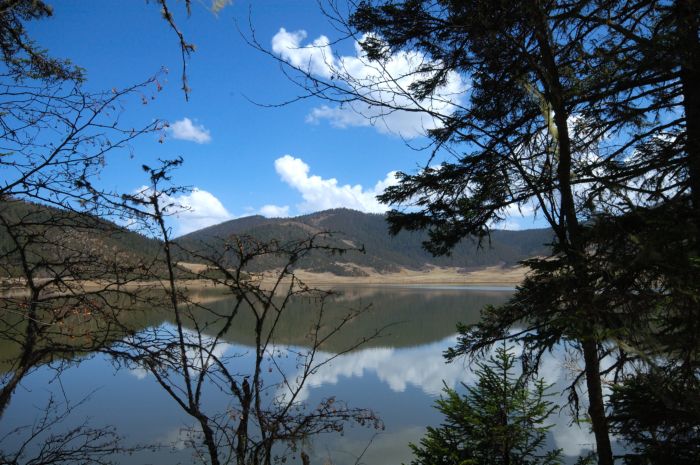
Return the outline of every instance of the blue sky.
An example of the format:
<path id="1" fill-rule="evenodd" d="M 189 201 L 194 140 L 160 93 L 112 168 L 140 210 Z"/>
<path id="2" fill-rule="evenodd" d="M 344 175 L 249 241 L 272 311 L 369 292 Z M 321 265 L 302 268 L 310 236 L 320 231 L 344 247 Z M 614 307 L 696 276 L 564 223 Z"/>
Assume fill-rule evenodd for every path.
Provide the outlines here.
<path id="1" fill-rule="evenodd" d="M 161 18 L 158 5 L 141 0 L 55 1 L 54 17 L 31 24 L 30 34 L 54 56 L 67 57 L 87 70 L 87 87 L 96 91 L 126 86 L 147 79 L 164 67 L 170 71 L 159 79 L 164 89 L 145 105 L 136 100 L 126 106 L 124 120 L 137 126 L 159 118 L 171 124 L 161 145 L 158 135 L 148 135 L 133 142 L 133 160 L 125 154 L 111 157 L 99 181 L 104 187 L 124 192 L 139 188 L 146 182 L 140 167 L 159 158 L 183 157 L 186 163 L 175 175 L 175 182 L 195 189 L 191 193 L 177 199 L 192 210 L 172 220 L 176 235 L 236 217 L 257 214 L 269 216 L 293 216 L 334 207 L 346 207 L 375 212 L 387 209 L 373 199 L 393 178 L 393 170 L 413 172 L 427 161 L 429 154 L 410 148 L 427 143 L 420 133 L 431 122 L 411 120 L 407 115 L 396 114 L 376 121 L 374 126 L 351 109 L 313 98 L 278 108 L 266 108 L 250 102 L 274 104 L 294 98 L 300 91 L 283 73 L 278 62 L 245 43 L 235 23 L 247 34 L 249 16 L 259 42 L 287 60 L 295 61 L 321 77 L 328 72 L 318 50 L 330 61 L 347 66 L 359 65 L 353 41 L 308 49 L 302 47 L 326 35 L 332 43 L 339 35 L 314 0 L 266 0 L 255 2 L 235 1 L 215 15 L 208 10 L 209 0 L 193 1 L 192 16 L 186 18 L 183 2 L 171 1 L 171 7 L 187 40 L 198 47 L 187 64 L 191 95 L 187 103 L 180 88 L 180 52 L 175 34 Z M 505 226 L 526 227 L 532 223 L 515 216 Z M 452 84 L 457 91 L 467 85 L 457 76 Z"/>

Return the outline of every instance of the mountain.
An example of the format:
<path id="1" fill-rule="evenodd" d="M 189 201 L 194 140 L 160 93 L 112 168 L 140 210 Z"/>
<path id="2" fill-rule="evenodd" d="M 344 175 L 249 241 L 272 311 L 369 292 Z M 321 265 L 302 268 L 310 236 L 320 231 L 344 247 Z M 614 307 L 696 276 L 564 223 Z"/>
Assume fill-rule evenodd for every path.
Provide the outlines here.
<path id="1" fill-rule="evenodd" d="M 549 254 L 547 244 L 552 241 L 552 232 L 548 228 L 519 231 L 495 231 L 480 246 L 472 240 L 463 240 L 449 256 L 433 257 L 421 247 L 426 233 L 402 232 L 396 236 L 389 236 L 384 215 L 363 213 L 346 209 L 333 209 L 293 218 L 269 218 L 254 216 L 233 220 L 199 230 L 175 239 L 182 249 L 176 249 L 175 260 L 183 262 L 201 262 L 195 255 L 220 254 L 224 240 L 234 235 L 247 236 L 260 241 L 276 240 L 282 242 L 305 238 L 314 233 L 330 232 L 320 243 L 332 247 L 354 249 L 342 255 L 315 252 L 301 260 L 297 266 L 306 270 L 348 276 L 364 276 L 370 268 L 382 273 L 403 269 L 420 270 L 432 266 L 471 269 L 497 265 L 510 266 L 525 258 Z M 148 266 L 163 252 L 160 242 L 93 216 L 15 200 L 0 201 L 0 275 L 17 276 L 20 271 L 16 245 L 9 231 L 20 232 L 19 241 L 29 244 L 26 248 L 34 262 L 71 263 L 78 267 L 82 275 L 89 276 L 94 264 L 94 273 L 98 274 L 105 264 L 116 263 L 126 268 Z M 267 256 L 252 263 L 252 272 L 272 269 L 282 265 L 282 257 Z M 151 272 L 165 276 L 165 269 L 160 266 L 150 266 Z"/>
<path id="2" fill-rule="evenodd" d="M 420 270 L 429 266 L 454 267 L 469 269 L 498 265 L 511 266 L 524 259 L 549 253 L 548 243 L 552 242 L 553 235 L 550 229 L 537 229 L 518 231 L 493 231 L 490 238 L 483 241 L 481 245 L 470 239 L 463 240 L 448 256 L 434 257 L 422 248 L 422 243 L 428 236 L 423 232 L 402 232 L 395 236 L 389 236 L 384 214 L 369 214 L 347 209 L 333 209 L 293 218 L 265 218 L 261 216 L 253 216 L 229 221 L 202 229 L 180 237 L 176 241 L 183 249 L 206 255 L 208 250 L 220 250 L 222 240 L 234 235 L 247 235 L 260 240 L 276 239 L 283 241 L 303 238 L 311 234 L 327 231 L 331 233 L 325 244 L 331 246 L 364 248 L 365 253 L 350 252 L 340 256 L 331 256 L 321 253 L 315 253 L 301 261 L 298 266 L 310 271 L 334 273 L 340 275 L 365 275 L 363 268 L 372 268 L 380 272 L 397 271 L 401 268 Z M 258 261 L 255 266 L 258 270 L 273 268 L 280 263 L 271 257 Z M 197 261 L 192 256 L 181 252 L 178 259 L 182 261 Z"/>
<path id="3" fill-rule="evenodd" d="M 147 268 L 160 274 L 164 272 L 161 266 L 153 264 L 161 249 L 160 242 L 119 226 L 112 222 L 91 215 L 23 201 L 11 199 L 0 201 L 0 277 L 22 275 L 23 259 L 38 276 L 50 276 L 64 274 L 80 278 L 100 277 L 116 269 L 117 264 L 121 270 L 129 269 L 138 270 Z"/>

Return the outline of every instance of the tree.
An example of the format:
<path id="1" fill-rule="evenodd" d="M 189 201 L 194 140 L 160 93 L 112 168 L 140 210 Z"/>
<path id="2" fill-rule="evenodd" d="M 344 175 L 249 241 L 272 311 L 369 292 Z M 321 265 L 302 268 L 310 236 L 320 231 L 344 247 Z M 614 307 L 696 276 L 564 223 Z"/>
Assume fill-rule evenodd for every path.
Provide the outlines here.
<path id="1" fill-rule="evenodd" d="M 298 397 L 310 375 L 334 358 L 317 360 L 318 350 L 362 309 L 351 309 L 338 321 L 326 321 L 325 303 L 330 293 L 306 287 L 292 273 L 296 261 L 314 251 L 341 252 L 345 250 L 324 246 L 321 234 L 300 240 L 261 242 L 248 238 L 227 238 L 222 244 L 221 255 L 196 256 L 209 265 L 210 273 L 194 275 L 176 265 L 173 253 L 176 248 L 164 219 L 177 208 L 168 197 L 179 190 L 168 185 L 170 168 L 179 164 L 179 160 L 155 169 L 147 168 L 153 188 L 136 195 L 102 191 L 93 182 L 111 152 L 123 152 L 133 138 L 163 128 L 158 120 L 141 129 L 121 128 L 119 121 L 123 102 L 133 95 L 146 99 L 151 86 L 161 89 L 156 79 L 127 89 L 91 94 L 83 91 L 83 71 L 65 60 L 54 59 L 33 42 L 24 29 L 26 21 L 50 17 L 52 9 L 42 1 L 17 0 L 0 2 L 0 47 L 4 58 L 0 94 L 0 127 L 3 150 L 0 166 L 4 181 L 0 186 L 0 269 L 4 272 L 0 302 L 0 339 L 18 349 L 2 355 L 9 371 L 0 375 L 0 418 L 20 382 L 39 367 L 55 367 L 58 375 L 77 353 L 97 351 L 111 355 L 117 364 L 146 368 L 165 391 L 194 421 L 189 443 L 203 461 L 213 463 L 268 464 L 298 451 L 306 462 L 304 447 L 311 435 L 341 430 L 348 420 L 379 427 L 382 423 L 369 410 L 350 408 L 334 398 L 325 399 L 316 408 L 307 406 Z M 94 429 L 84 424 L 62 435 L 52 432 L 73 411 L 69 405 L 59 413 L 52 400 L 33 426 L 18 428 L 0 440 L 27 436 L 17 452 L 3 451 L 2 459 L 12 463 L 34 463 L 29 446 L 36 446 L 46 463 L 84 462 L 105 463 L 111 455 L 140 449 L 119 447 L 119 435 L 110 428 Z M 304 296 L 317 303 L 307 310 L 316 317 L 307 333 L 308 347 L 291 352 L 298 359 L 295 373 L 287 372 L 276 361 L 276 326 L 290 300 Z M 224 336 L 244 311 L 255 323 L 254 364 L 249 368 L 236 365 L 237 358 L 220 355 Z M 206 279 L 234 296 L 235 305 L 222 311 L 190 298 L 178 281 L 181 277 Z M 175 329 L 137 332 L 127 316 L 139 302 L 167 310 L 175 319 Z M 117 246 L 116 236 L 129 236 L 129 232 L 107 220 L 119 220 L 148 227 L 157 240 L 126 238 L 147 251 L 140 256 Z M 176 25 L 168 0 L 157 0 L 165 20 L 178 36 L 183 59 L 182 86 L 187 97 L 186 62 L 193 49 Z M 258 280 L 246 269 L 251 262 L 270 255 L 283 264 L 282 271 L 270 282 Z M 208 409 L 206 392 L 214 386 L 231 396 L 230 409 L 222 412 Z M 282 378 L 276 385 L 266 385 L 262 376 L 267 369 Z M 214 1 L 211 9 L 219 11 L 228 1 Z M 151 286 L 129 286 L 149 280 Z M 183 2 L 189 15 L 190 0 Z M 349 350 L 364 342 L 360 338 Z"/>
<path id="2" fill-rule="evenodd" d="M 634 286 L 615 294 L 606 285 L 605 258 L 598 233 L 587 229 L 595 222 L 695 194 L 697 150 L 695 88 L 689 79 L 698 69 L 697 2 L 602 2 L 586 1 L 562 2 L 405 1 L 350 2 L 350 14 L 344 17 L 335 1 L 328 11 L 361 44 L 366 64 L 379 72 L 379 77 L 357 77 L 341 61 L 327 57 L 307 63 L 287 62 L 310 94 L 345 104 L 353 101 L 384 109 L 385 114 L 397 111 L 425 112 L 439 123 L 427 133 L 434 141 L 432 158 L 418 174 L 399 173 L 399 184 L 389 188 L 379 199 L 395 207 L 389 214 L 390 231 L 427 229 L 431 239 L 424 245 L 436 254 L 446 253 L 465 236 L 485 237 L 508 209 L 533 203 L 555 232 L 552 258 L 527 261 L 534 271 L 507 307 L 486 309 L 482 323 L 462 330 L 463 336 L 453 356 L 478 353 L 499 340 L 513 338 L 522 342 L 535 364 L 543 352 L 562 342 L 571 344 L 583 354 L 590 416 L 600 464 L 613 464 L 601 379 L 600 357 L 617 355 L 612 371 L 622 369 L 631 359 L 610 340 L 611 334 L 627 337 L 637 328 L 632 314 L 623 312 L 627 298 L 634 300 Z M 399 52 L 417 53 L 413 68 L 396 76 L 389 72 L 392 57 Z M 471 82 L 462 95 L 445 97 L 443 88 L 455 72 Z M 453 157 L 436 167 L 430 165 L 440 149 Z M 327 64 L 329 80 L 317 71 L 320 62 Z M 516 325 L 525 326 L 513 336 L 509 329 Z M 573 404 L 578 405 L 576 393 L 571 390 Z M 591 249 L 602 252 L 592 260 Z"/>
<path id="3" fill-rule="evenodd" d="M 0 415 L 4 412 L 13 392 L 24 376 L 40 364 L 77 350 L 76 340 L 70 341 L 66 333 L 77 328 L 76 321 L 87 314 L 111 316 L 117 308 L 110 308 L 107 296 L 134 277 L 134 270 L 149 264 L 106 250 L 105 244 L 124 231 L 113 223 L 99 218 L 114 214 L 114 210 L 105 211 L 99 198 L 107 194 L 91 184 L 111 154 L 125 149 L 134 138 L 159 130 L 161 122 L 152 122 L 139 129 L 121 126 L 119 119 L 121 108 L 130 97 L 143 97 L 156 82 L 155 78 L 127 88 L 101 92 L 86 92 L 82 86 L 82 72 L 67 61 L 50 58 L 25 35 L 23 21 L 43 18 L 51 13 L 43 2 L 4 2 L 0 11 L 0 47 L 3 53 L 0 89 L 0 139 L 2 143 L 0 198 L 0 266 L 5 294 L 0 299 L 4 329 L 2 338 L 18 346 L 19 357 L 4 361 L 13 368 L 0 382 Z M 85 349 L 94 348 L 108 338 L 101 328 L 81 326 L 79 331 L 87 331 L 78 338 Z M 88 282 L 97 284 L 89 289 Z"/>
<path id="4" fill-rule="evenodd" d="M 164 162 L 159 168 L 144 167 L 150 178 L 150 187 L 138 193 L 123 196 L 124 208 L 131 209 L 136 217 L 160 235 L 165 273 L 151 277 L 161 292 L 147 300 L 151 306 L 165 309 L 174 319 L 174 329 L 159 328 L 134 334 L 102 350 L 114 358 L 116 363 L 146 369 L 173 401 L 197 423 L 189 432 L 188 442 L 202 462 L 214 465 L 225 463 L 269 465 L 297 453 L 308 462 L 304 448 L 308 440 L 317 434 L 342 431 L 346 423 L 351 422 L 382 429 L 381 420 L 370 410 L 350 407 L 334 397 L 325 398 L 315 407 L 308 406 L 299 397 L 307 381 L 320 368 L 378 335 L 379 331 L 359 339 L 331 357 L 318 358 L 318 351 L 367 308 L 350 309 L 337 320 L 326 317 L 326 301 L 335 293 L 310 287 L 294 276 L 294 266 L 311 253 L 341 254 L 351 250 L 324 245 L 325 233 L 318 233 L 302 239 L 260 241 L 250 237 L 222 237 L 213 245 L 202 245 L 200 251 L 178 250 L 182 255 L 193 257 L 207 267 L 199 273 L 188 273 L 174 262 L 175 253 L 180 247 L 171 237 L 164 218 L 181 208 L 170 199 L 180 188 L 170 186 L 170 172 L 183 161 L 179 159 Z M 277 360 L 285 349 L 277 345 L 277 328 L 292 301 L 300 299 L 309 299 L 303 310 L 310 317 L 304 346 L 289 350 L 296 363 L 293 373 Z M 239 360 L 243 354 L 223 354 L 222 349 L 226 347 L 225 336 L 234 325 L 244 325 L 244 318 L 253 323 L 247 328 L 253 332 L 252 363 L 247 364 Z M 178 280 L 182 278 L 195 278 L 221 289 L 221 295 L 232 297 L 230 306 L 219 308 L 191 298 Z M 208 410 L 207 392 L 212 387 L 230 397 L 226 411 Z M 255 262 L 269 260 L 271 256 L 282 268 L 267 273 L 253 272 Z M 265 375 L 275 374 L 280 381 L 266 383 Z"/>
<path id="5" fill-rule="evenodd" d="M 590 154 L 604 134 L 587 120 L 572 125 L 572 120 L 589 101 L 579 98 L 590 74 L 588 67 L 589 49 L 579 46 L 595 33 L 575 19 L 586 2 L 567 3 L 474 1 L 466 2 L 437 2 L 410 1 L 380 3 L 360 2 L 348 20 L 350 28 L 366 34 L 360 43 L 368 59 L 380 67 L 398 50 L 418 50 L 424 58 L 412 72 L 415 79 L 408 88 L 397 85 L 389 90 L 405 98 L 366 99 L 376 93 L 357 91 L 363 84 L 341 69 L 335 74 L 349 82 L 349 88 L 330 83 L 313 92 L 315 96 L 330 89 L 375 105 L 389 106 L 405 100 L 411 103 L 395 110 L 427 111 L 442 124 L 429 132 L 437 148 L 448 147 L 463 153 L 437 167 L 427 166 L 416 175 L 400 173 L 398 185 L 388 188 L 380 198 L 383 202 L 408 209 L 389 212 L 390 231 L 427 229 L 431 239 L 424 245 L 436 254 L 446 253 L 464 236 L 486 237 L 492 224 L 502 220 L 505 209 L 534 202 L 556 234 L 556 251 L 569 277 L 560 293 L 567 296 L 564 306 L 554 310 L 566 320 L 565 333 L 555 324 L 537 327 L 543 344 L 529 349 L 548 347 L 565 336 L 577 341 L 585 360 L 585 372 L 592 424 L 602 464 L 612 464 L 613 460 L 605 417 L 599 361 L 601 335 L 587 280 L 581 218 L 591 188 L 581 189 L 591 178 Z M 457 72 L 471 79 L 471 89 L 450 112 L 436 111 L 423 104 L 436 94 L 451 73 Z M 463 338 L 465 350 L 473 353 L 485 347 L 484 340 Z M 389 75 L 384 78 L 395 84 L 398 79 Z M 312 74 L 300 69 L 306 78 Z M 510 337 L 503 331 L 500 338 Z"/>
<path id="6" fill-rule="evenodd" d="M 496 348 L 495 353 L 485 362 L 478 363 L 475 373 L 478 379 L 474 386 L 464 385 L 465 393 L 461 394 L 450 388 L 444 387 L 444 396 L 436 402 L 436 406 L 446 419 L 439 427 L 429 427 L 425 437 L 420 441 L 420 445 L 411 444 L 415 458 L 410 465 L 482 465 L 508 464 L 513 465 L 552 465 L 561 463 L 560 450 L 544 451 L 547 432 L 552 426 L 545 423 L 556 408 L 547 398 L 548 387 L 542 378 L 531 383 L 527 375 L 515 376 L 515 358 L 511 348 L 506 348 L 505 344 Z"/>
<path id="7" fill-rule="evenodd" d="M 607 288 L 601 299 L 606 307 L 613 309 L 607 322 L 607 337 L 614 342 L 623 366 L 616 368 L 617 374 L 610 398 L 610 429 L 627 444 L 627 451 L 623 456 L 626 463 L 635 464 L 694 463 L 700 460 L 700 450 L 694 445 L 700 443 L 700 352 L 698 303 L 700 299 L 697 234 L 694 215 L 688 197 L 682 197 L 653 208 L 639 208 L 619 217 L 602 219 L 590 231 L 595 235 L 592 252 Z"/>
<path id="8" fill-rule="evenodd" d="M 108 345 L 123 335 L 115 331 L 114 321 L 124 308 L 118 298 L 125 293 L 123 287 L 153 263 L 115 246 L 128 232 L 104 218 L 115 219 L 113 210 L 105 211 L 99 197 L 106 194 L 91 183 L 112 154 L 125 152 L 134 138 L 160 129 L 161 122 L 149 122 L 139 129 L 119 122 L 123 108 L 132 97 L 142 99 L 157 87 L 155 78 L 123 89 L 95 92 L 85 91 L 83 70 L 66 60 L 53 58 L 27 35 L 25 22 L 43 19 L 51 15 L 51 8 L 42 1 L 17 0 L 0 2 L 0 139 L 2 147 L 0 158 L 0 260 L 0 340 L 3 344 L 2 369 L 0 376 L 0 420 L 20 384 L 39 368 L 54 370 L 57 377 L 71 363 L 76 353 L 86 353 Z M 87 421 L 66 428 L 74 419 L 73 410 L 80 402 L 57 402 L 50 398 L 41 412 L 26 425 L 3 433 L 1 461 L 11 463 L 57 463 L 80 462 L 107 463 L 114 454 L 134 452 L 143 448 L 121 446 L 121 436 L 110 427 L 89 425 Z"/>
<path id="9" fill-rule="evenodd" d="M 66 59 L 59 59 L 51 57 L 27 35 L 24 22 L 46 18 L 52 15 L 52 7 L 41 0 L 4 0 L 0 6 L 0 50 L 2 54 L 2 61 L 5 66 L 9 76 L 16 81 L 27 79 L 66 81 L 80 81 L 84 78 L 82 70 Z"/>
<path id="10" fill-rule="evenodd" d="M 628 449 L 623 457 L 626 464 L 662 464 L 671 463 L 681 465 L 696 464 L 700 458 L 700 401 L 700 388 L 697 376 L 689 378 L 682 370 L 672 366 L 664 365 L 641 371 L 614 388 L 611 398 L 611 430 L 625 441 Z"/>
<path id="11" fill-rule="evenodd" d="M 143 100 L 160 88 L 156 78 L 122 89 L 115 88 L 102 92 L 87 92 L 84 86 L 84 71 L 69 60 L 52 57 L 27 34 L 26 23 L 51 17 L 53 8 L 42 0 L 8 0 L 0 2 L 0 179 L 0 340 L 4 347 L 0 380 L 0 420 L 22 380 L 41 367 L 55 370 L 58 377 L 79 353 L 88 353 L 106 347 L 125 335 L 117 330 L 122 311 L 130 308 L 119 298 L 134 292 L 124 286 L 144 276 L 156 257 L 117 247 L 129 232 L 113 223 L 121 212 L 105 208 L 104 199 L 114 195 L 97 188 L 92 182 L 113 153 L 129 154 L 129 144 L 135 138 L 162 129 L 162 122 L 154 120 L 139 128 L 119 122 L 124 108 L 132 98 Z M 61 404 L 51 399 L 32 424 L 11 430 L 0 440 L 20 443 L 16 452 L 3 442 L 2 463 L 108 463 L 112 454 L 138 451 L 140 447 L 123 448 L 120 437 L 111 427 L 92 428 L 86 421 L 63 433 L 54 430 L 74 420 L 69 417 L 77 403 Z M 137 237 L 133 242 L 140 251 L 152 249 L 149 239 Z"/>

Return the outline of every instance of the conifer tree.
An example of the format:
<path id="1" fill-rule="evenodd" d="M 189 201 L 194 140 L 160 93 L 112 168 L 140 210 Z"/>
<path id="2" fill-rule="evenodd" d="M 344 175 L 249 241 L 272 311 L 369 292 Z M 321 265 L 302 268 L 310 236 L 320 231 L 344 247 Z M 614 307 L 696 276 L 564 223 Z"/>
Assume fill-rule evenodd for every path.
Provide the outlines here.
<path id="1" fill-rule="evenodd" d="M 544 450 L 547 433 L 552 426 L 545 423 L 556 408 L 547 398 L 549 386 L 541 379 L 531 382 L 527 376 L 517 376 L 514 369 L 515 355 L 503 345 L 498 347 L 488 361 L 479 363 L 476 372 L 478 379 L 474 386 L 464 386 L 466 392 L 462 395 L 452 388 L 444 387 L 444 396 L 436 402 L 436 406 L 445 418 L 439 427 L 428 427 L 427 432 L 418 445 L 410 444 L 415 457 L 410 465 L 553 465 L 561 463 L 560 450 Z"/>
<path id="2" fill-rule="evenodd" d="M 399 173 L 399 184 L 389 187 L 379 199 L 396 208 L 389 213 L 390 231 L 427 230 L 431 238 L 424 245 L 435 254 L 446 254 L 465 236 L 485 237 L 508 209 L 533 203 L 557 234 L 551 258 L 527 262 L 534 271 L 508 306 L 487 309 L 480 325 L 464 329 L 459 345 L 450 355 L 474 354 L 511 335 L 511 327 L 525 325 L 515 336 L 537 363 L 543 352 L 563 342 L 580 351 L 585 363 L 581 381 L 585 381 L 590 415 L 600 464 L 613 465 L 600 358 L 615 354 L 613 371 L 640 359 L 621 348 L 635 338 L 641 322 L 652 321 L 660 306 L 639 305 L 637 296 L 654 294 L 657 303 L 659 283 L 680 297 L 689 287 L 664 286 L 677 278 L 661 274 L 654 264 L 633 268 L 641 273 L 624 272 L 626 256 L 620 261 L 606 250 L 609 240 L 623 242 L 633 251 L 635 237 L 612 220 L 662 205 L 670 200 L 691 201 L 692 210 L 699 206 L 697 85 L 698 57 L 698 2 L 694 0 L 658 1 L 544 1 L 364 0 L 353 4 L 344 24 L 357 36 L 370 66 L 383 70 L 397 52 L 416 52 L 421 59 L 409 87 L 399 85 L 407 74 L 382 76 L 383 91 L 393 95 L 377 97 L 377 82 L 360 79 L 337 65 L 330 80 L 317 79 L 310 68 L 295 66 L 311 95 L 343 103 L 352 100 L 394 111 L 426 112 L 440 123 L 430 133 L 436 151 L 445 147 L 452 156 L 439 166 L 428 164 L 415 174 Z M 455 72 L 471 83 L 448 107 L 423 104 L 441 98 L 440 89 Z M 675 216 L 664 224 L 672 229 L 682 217 Z M 616 227 L 621 231 L 600 241 L 600 232 L 613 233 Z M 571 389 L 571 404 L 579 406 L 576 391 Z M 687 307 L 677 307 L 667 315 L 681 314 Z M 645 312 L 642 317 L 629 310 L 634 307 Z"/>

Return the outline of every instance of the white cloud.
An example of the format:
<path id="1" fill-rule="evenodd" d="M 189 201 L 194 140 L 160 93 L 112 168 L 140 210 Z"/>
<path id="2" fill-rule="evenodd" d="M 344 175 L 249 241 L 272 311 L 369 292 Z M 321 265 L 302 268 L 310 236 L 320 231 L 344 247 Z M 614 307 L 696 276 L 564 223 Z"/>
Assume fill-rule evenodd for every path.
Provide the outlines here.
<path id="1" fill-rule="evenodd" d="M 322 120 L 328 120 L 332 126 L 339 128 L 345 128 L 353 126 L 372 126 L 372 121 L 362 114 L 355 112 L 353 108 L 330 107 L 326 105 L 312 109 L 311 113 L 305 118 L 307 123 L 317 124 Z M 385 126 L 380 124 L 376 130 L 382 131 Z"/>
<path id="2" fill-rule="evenodd" d="M 145 369 L 141 367 L 138 367 L 134 368 L 130 368 L 128 369 L 128 373 L 135 377 L 136 379 L 141 380 L 145 379 L 148 375 L 148 371 Z"/>
<path id="3" fill-rule="evenodd" d="M 175 236 L 183 235 L 234 218 L 226 209 L 218 198 L 209 192 L 195 187 L 190 192 L 172 196 L 161 194 L 160 203 L 166 214 L 166 223 L 175 225 Z M 142 186 L 134 191 L 135 195 L 145 198 L 149 196 L 152 191 L 148 186 Z"/>
<path id="4" fill-rule="evenodd" d="M 170 124 L 168 130 L 174 139 L 177 139 L 189 141 L 201 144 L 209 143 L 211 139 L 210 131 L 202 125 L 194 124 L 189 118 L 185 117 L 182 119 Z"/>
<path id="5" fill-rule="evenodd" d="M 182 235 L 209 226 L 214 225 L 233 218 L 233 216 L 228 212 L 219 199 L 209 192 L 196 188 L 194 188 L 190 193 L 177 196 L 171 199 L 183 208 L 175 215 L 177 222 L 177 235 Z"/>
<path id="6" fill-rule="evenodd" d="M 273 52 L 281 56 L 293 66 L 308 71 L 312 74 L 327 78 L 331 77 L 331 71 L 333 67 L 334 58 L 329 39 L 322 35 L 309 44 L 302 46 L 301 42 L 307 38 L 307 32 L 302 30 L 291 32 L 286 31 L 283 27 L 279 31 L 272 39 L 272 46 Z"/>
<path id="7" fill-rule="evenodd" d="M 440 396 L 445 385 L 454 389 L 461 383 L 472 385 L 476 383 L 477 377 L 472 366 L 457 362 L 446 363 L 442 354 L 447 347 L 453 347 L 457 340 L 457 334 L 439 341 L 415 347 L 400 348 L 368 348 L 339 355 L 313 372 L 296 396 L 297 400 L 304 401 L 310 399 L 314 391 L 324 387 L 348 382 L 349 379 L 375 377 L 392 392 L 401 393 L 412 387 L 418 388 L 427 395 L 434 398 Z M 552 438 L 557 447 L 562 449 L 565 456 L 577 456 L 592 448 L 593 437 L 585 422 L 580 425 L 571 424 L 571 420 L 565 411 L 548 419 L 552 426 Z M 561 354 L 547 354 L 543 359 L 539 374 L 547 384 L 552 384 L 550 401 L 562 405 L 566 405 L 566 397 L 564 393 L 556 394 L 556 386 L 568 386 L 567 371 L 561 364 Z M 289 393 L 300 388 L 295 384 L 288 386 L 281 386 L 277 396 L 283 400 Z M 322 362 L 335 355 L 319 351 L 317 361 Z M 522 346 L 516 345 L 511 350 L 514 355 L 519 356 L 522 350 Z M 301 379 L 289 375 L 288 379 Z M 495 353 L 493 348 L 489 355 Z M 516 375 L 518 370 L 516 363 Z"/>
<path id="8" fill-rule="evenodd" d="M 282 27 L 272 40 L 272 51 L 295 67 L 317 78 L 345 83 L 349 89 L 361 96 L 361 100 L 334 107 L 322 106 L 314 109 L 307 117 L 308 122 L 330 121 L 335 127 L 362 126 L 374 126 L 379 132 L 396 134 L 408 139 L 425 135 L 426 131 L 441 126 L 441 122 L 425 112 L 409 111 L 422 108 L 448 116 L 455 111 L 467 88 L 467 84 L 457 72 L 448 73 L 445 83 L 439 87 L 432 97 L 421 100 L 412 99 L 406 90 L 419 79 L 427 77 L 428 73 L 417 73 L 416 70 L 431 62 L 424 54 L 414 51 L 399 51 L 381 63 L 370 61 L 358 43 L 355 43 L 355 54 L 351 56 L 335 56 L 327 37 L 321 36 L 310 43 L 302 44 L 307 36 L 305 31 L 288 32 Z"/>
<path id="9" fill-rule="evenodd" d="M 304 202 L 296 206 L 301 213 L 305 213 L 334 208 L 345 207 L 365 212 L 382 213 L 389 208 L 382 204 L 376 199 L 377 195 L 382 193 L 388 186 L 396 184 L 395 171 L 389 172 L 385 178 L 376 183 L 374 187 L 365 189 L 359 184 L 353 186 L 348 184 L 340 185 L 336 178 L 324 179 L 316 175 L 309 175 L 310 167 L 303 160 L 288 155 L 275 159 L 275 169 L 284 182 L 301 193 Z"/>
<path id="10" fill-rule="evenodd" d="M 260 208 L 260 214 L 264 216 L 269 218 L 273 218 L 288 217 L 289 215 L 289 206 L 285 205 L 286 206 L 279 206 L 271 204 L 267 204 Z"/>
<path id="11" fill-rule="evenodd" d="M 500 222 L 490 224 L 490 227 L 501 230 L 518 230 L 542 227 L 546 227 L 548 224 L 542 221 L 537 221 L 535 217 L 535 205 L 531 200 L 521 205 L 513 204 L 507 206 L 504 211 L 504 220 Z"/>

